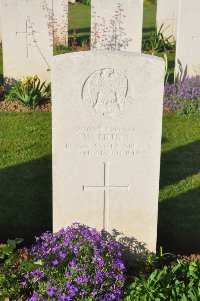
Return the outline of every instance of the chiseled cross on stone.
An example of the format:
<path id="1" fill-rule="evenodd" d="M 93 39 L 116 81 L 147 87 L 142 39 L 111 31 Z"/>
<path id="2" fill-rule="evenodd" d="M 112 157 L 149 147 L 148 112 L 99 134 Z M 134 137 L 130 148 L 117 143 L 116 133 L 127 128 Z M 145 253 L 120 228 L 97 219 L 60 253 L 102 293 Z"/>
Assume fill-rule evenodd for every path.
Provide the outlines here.
<path id="1" fill-rule="evenodd" d="M 172 34 L 176 33 L 175 32 L 176 27 L 177 19 L 175 16 L 175 12 L 173 10 L 173 15 L 171 19 L 167 19 L 167 21 L 172 21 L 172 27 L 171 25 L 172 29 Z"/>
<path id="2" fill-rule="evenodd" d="M 26 56 L 28 59 L 30 54 L 30 50 L 29 48 L 31 44 L 30 39 L 30 37 L 32 37 L 34 42 L 35 40 L 35 34 L 37 34 L 36 30 L 35 32 L 34 30 L 30 20 L 30 17 L 27 17 L 26 23 L 25 26 L 25 30 L 24 32 L 20 32 L 16 31 L 16 35 L 24 34 L 26 38 Z"/>
<path id="3" fill-rule="evenodd" d="M 108 229 L 109 211 L 110 192 L 113 191 L 125 191 L 129 192 L 130 190 L 130 185 L 124 186 L 111 186 L 110 183 L 110 162 L 104 162 L 104 185 L 102 186 L 83 186 L 83 191 L 103 191 L 104 193 L 104 198 L 103 221 L 103 228 L 106 232 Z"/>
<path id="4" fill-rule="evenodd" d="M 192 39 L 195 40 L 200 40 L 200 36 L 193 36 Z"/>

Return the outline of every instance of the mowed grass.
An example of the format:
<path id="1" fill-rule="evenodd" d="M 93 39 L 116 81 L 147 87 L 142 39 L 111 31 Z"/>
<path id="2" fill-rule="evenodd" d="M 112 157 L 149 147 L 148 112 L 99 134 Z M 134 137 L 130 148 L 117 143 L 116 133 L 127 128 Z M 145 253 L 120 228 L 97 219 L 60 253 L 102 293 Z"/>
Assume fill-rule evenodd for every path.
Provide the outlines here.
<path id="1" fill-rule="evenodd" d="M 158 235 L 158 244 L 164 246 L 165 250 L 183 253 L 200 252 L 200 164 L 200 116 L 189 116 L 164 115 L 163 127 L 161 171 L 159 206 Z"/>
<path id="2" fill-rule="evenodd" d="M 52 224 L 52 204 L 51 139 L 51 113 L 6 113 L 0 112 L 1 125 L 0 138 L 0 156 L 1 160 L 0 181 L 1 185 L 0 194 L 0 241 L 6 241 L 7 238 L 24 237 L 27 242 L 31 241 L 34 235 L 38 235 L 46 230 L 51 230 Z M 158 246 L 163 246 L 166 251 L 183 253 L 198 252 L 200 244 L 200 133 L 200 117 L 190 117 L 164 114 L 163 126 L 162 151 L 158 230 Z"/>
<path id="3" fill-rule="evenodd" d="M 5 241 L 9 238 L 23 237 L 27 241 L 31 240 L 36 235 L 46 230 L 51 230 L 52 222 L 51 216 L 52 206 L 52 188 L 51 155 L 51 115 L 48 113 L 32 113 L 28 114 L 14 113 L 5 113 L 1 112 L 0 115 L 0 242 Z"/>

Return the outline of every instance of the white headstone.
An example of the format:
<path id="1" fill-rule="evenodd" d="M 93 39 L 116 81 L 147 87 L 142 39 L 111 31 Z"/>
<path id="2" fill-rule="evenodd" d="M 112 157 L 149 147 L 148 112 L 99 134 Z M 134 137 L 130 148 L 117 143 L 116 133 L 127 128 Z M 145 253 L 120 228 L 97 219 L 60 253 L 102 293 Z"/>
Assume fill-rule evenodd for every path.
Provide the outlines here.
<path id="1" fill-rule="evenodd" d="M 180 0 L 157 0 L 157 29 L 159 30 L 163 24 L 163 26 L 162 30 L 164 38 L 168 38 L 170 37 L 169 41 L 172 42 L 176 41 L 177 33 L 177 26 L 178 18 L 179 4 Z"/>
<path id="2" fill-rule="evenodd" d="M 175 79 L 181 79 L 187 76 L 193 76 L 200 75 L 200 0 L 181 0 L 180 5 L 177 41 L 176 54 Z"/>
<path id="3" fill-rule="evenodd" d="M 91 50 L 115 50 L 128 51 L 141 52 L 142 38 L 143 9 L 143 0 L 92 0 L 91 17 Z"/>
<path id="4" fill-rule="evenodd" d="M 54 44 L 55 46 L 60 45 L 68 46 L 68 0 L 53 0 L 53 7 L 54 25 Z"/>
<path id="5" fill-rule="evenodd" d="M 2 27 L 3 49 L 3 58 L 4 76 L 8 78 L 19 79 L 25 76 L 30 75 L 37 74 L 42 81 L 50 81 L 51 60 L 53 55 L 53 33 L 52 10 L 52 1 L 42 0 L 2 0 Z"/>
<path id="6" fill-rule="evenodd" d="M 92 52 L 73 53 L 54 57 L 52 69 L 53 115 L 53 227 L 55 231 L 74 222 L 78 222 L 111 232 L 114 228 L 128 237 L 135 237 L 138 241 L 146 243 L 149 250 L 155 251 L 156 245 L 158 199 L 161 139 L 162 111 L 163 84 L 164 78 L 164 62 L 159 58 L 140 54 L 121 52 L 92 51 Z"/>

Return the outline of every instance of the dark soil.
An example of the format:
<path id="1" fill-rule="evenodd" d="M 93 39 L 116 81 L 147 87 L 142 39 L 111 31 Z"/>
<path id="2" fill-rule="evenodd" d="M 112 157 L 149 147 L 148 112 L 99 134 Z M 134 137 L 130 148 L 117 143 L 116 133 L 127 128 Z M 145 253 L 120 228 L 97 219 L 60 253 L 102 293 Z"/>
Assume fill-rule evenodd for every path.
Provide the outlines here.
<path id="1" fill-rule="evenodd" d="M 9 112 L 13 111 L 18 112 L 51 112 L 51 102 L 52 101 L 48 100 L 39 105 L 34 108 L 29 108 L 24 106 L 18 101 L 13 101 L 3 100 L 1 101 L 0 102 L 0 111 L 5 111 Z M 167 113 L 174 113 L 169 108 L 165 108 L 165 106 L 163 111 Z"/>
<path id="2" fill-rule="evenodd" d="M 18 101 L 8 101 L 2 100 L 4 101 L 0 101 L 0 111 L 5 111 L 9 112 L 13 111 L 18 112 L 51 112 L 51 104 L 50 100 L 48 100 L 39 105 L 34 108 L 29 108 L 24 106 Z"/>

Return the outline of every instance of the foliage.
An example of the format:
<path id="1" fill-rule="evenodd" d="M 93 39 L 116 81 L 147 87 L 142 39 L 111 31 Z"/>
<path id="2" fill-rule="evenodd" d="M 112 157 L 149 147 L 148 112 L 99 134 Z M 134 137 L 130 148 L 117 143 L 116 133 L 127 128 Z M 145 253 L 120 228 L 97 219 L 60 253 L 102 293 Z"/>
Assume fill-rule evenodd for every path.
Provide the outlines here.
<path id="1" fill-rule="evenodd" d="M 153 271 L 150 275 L 144 275 L 135 279 L 133 283 L 129 286 L 125 294 L 125 301 L 155 301 L 153 300 L 162 301 L 175 301 L 179 300 L 186 301 L 198 301 L 200 297 L 200 261 L 194 261 L 190 262 L 177 260 L 171 267 L 164 266 L 162 269 L 157 269 Z"/>
<path id="2" fill-rule="evenodd" d="M 144 3 L 145 5 L 150 4 L 156 5 L 157 1 L 158 0 L 144 0 Z"/>
<path id="3" fill-rule="evenodd" d="M 30 107 L 34 107 L 36 106 L 46 99 L 50 98 L 51 91 L 49 83 L 47 86 L 45 82 L 41 83 L 41 82 L 37 75 L 34 76 L 30 76 L 23 78 L 18 82 L 16 82 L 10 90 L 7 96 L 6 97 L 7 100 L 18 100 L 24 105 Z"/>
<path id="4" fill-rule="evenodd" d="M 200 112 L 200 76 L 195 76 L 197 77 L 187 77 L 181 81 L 179 81 L 173 84 L 166 84 L 165 88 L 164 105 L 172 110 L 177 110 L 182 114 L 190 115 L 192 114 L 196 114 Z"/>
<path id="5" fill-rule="evenodd" d="M 1 262 L 0 269 L 0 301 L 4 301 L 7 297 L 8 298 L 15 300 L 20 299 L 18 298 L 22 296 L 22 287 L 19 282 L 23 280 L 22 275 L 19 270 L 20 270 L 20 266 L 25 259 L 25 254 L 22 253 L 21 250 L 16 250 L 17 245 L 21 243 L 24 240 L 20 239 L 16 239 L 14 240 L 8 240 L 6 245 L 1 246 L 0 249 L 0 258 Z"/>
<path id="6" fill-rule="evenodd" d="M 174 43 L 170 43 L 169 38 L 170 40 L 170 37 L 166 38 L 163 34 L 165 29 L 163 29 L 164 25 L 163 23 L 159 30 L 158 31 L 156 27 L 155 30 L 150 33 L 149 37 L 143 40 L 143 47 L 142 45 L 143 50 L 147 52 L 151 52 L 153 54 L 158 53 L 165 52 L 169 50 L 174 50 L 175 48 L 175 47 Z"/>
<path id="7" fill-rule="evenodd" d="M 82 2 L 84 5 L 91 6 L 91 0 L 82 0 Z"/>
<path id="8" fill-rule="evenodd" d="M 162 246 L 161 248 L 160 246 L 159 253 L 157 254 L 149 252 L 146 256 L 146 257 L 145 263 L 149 270 L 158 269 L 162 269 L 165 265 L 169 265 L 173 260 L 174 259 L 172 254 L 170 253 L 165 253 L 164 254 Z"/>
<path id="9" fill-rule="evenodd" d="M 78 300 L 98 301 L 120 300 L 124 281 L 124 266 L 121 258 L 121 254 L 119 250 L 120 244 L 112 239 L 105 238 L 103 232 L 99 233 L 94 229 L 78 224 L 73 225 L 54 234 L 47 232 L 37 239 L 36 244 L 31 247 L 30 254 L 33 262 L 40 262 L 41 266 L 29 272 L 24 275 L 23 286 L 32 290 L 28 301 L 39 300 Z"/>

